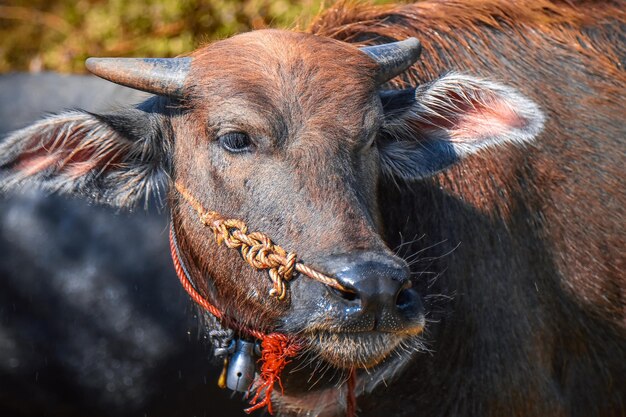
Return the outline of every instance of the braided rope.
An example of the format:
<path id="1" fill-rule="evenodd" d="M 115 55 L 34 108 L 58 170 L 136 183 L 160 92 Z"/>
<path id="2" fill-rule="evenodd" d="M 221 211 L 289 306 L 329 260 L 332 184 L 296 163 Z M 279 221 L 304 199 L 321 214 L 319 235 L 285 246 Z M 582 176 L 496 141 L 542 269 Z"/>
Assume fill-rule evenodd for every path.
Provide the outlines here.
<path id="1" fill-rule="evenodd" d="M 230 248 L 240 250 L 245 261 L 253 267 L 260 270 L 268 270 L 269 276 L 273 284 L 269 294 L 283 300 L 286 295 L 286 287 L 285 283 L 291 280 L 295 271 L 307 276 L 328 286 L 344 292 L 354 292 L 350 289 L 345 287 L 335 279 L 317 271 L 303 264 L 297 260 L 297 255 L 293 252 L 287 252 L 281 247 L 273 243 L 268 236 L 260 232 L 249 232 L 246 224 L 241 220 L 225 218 L 215 211 L 206 210 L 198 200 L 180 183 L 175 182 L 175 187 L 181 195 L 197 212 L 202 223 L 213 231 L 217 244 L 223 244 Z"/>

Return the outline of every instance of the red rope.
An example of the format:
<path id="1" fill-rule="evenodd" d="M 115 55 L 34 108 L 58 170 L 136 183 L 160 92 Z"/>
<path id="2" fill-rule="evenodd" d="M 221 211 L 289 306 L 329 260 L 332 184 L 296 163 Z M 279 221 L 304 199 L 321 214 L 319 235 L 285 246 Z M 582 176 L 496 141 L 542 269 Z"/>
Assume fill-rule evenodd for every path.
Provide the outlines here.
<path id="1" fill-rule="evenodd" d="M 227 320 L 217 308 L 206 300 L 201 294 L 199 294 L 192 284 L 183 267 L 179 257 L 177 246 L 175 242 L 173 224 L 170 229 L 169 237 L 170 249 L 175 270 L 182 286 L 193 300 L 193 301 L 220 320 L 227 321 L 230 326 L 241 332 L 252 336 L 258 339 L 263 339 L 265 334 L 256 330 L 239 325 L 236 323 L 231 323 L 231 320 Z"/>
<path id="2" fill-rule="evenodd" d="M 283 388 L 281 382 L 280 375 L 285 367 L 299 352 L 302 346 L 295 338 L 279 333 L 266 334 L 257 330 L 241 325 L 227 318 L 195 289 L 180 260 L 172 223 L 170 228 L 169 241 L 171 254 L 175 270 L 181 284 L 193 301 L 220 320 L 228 323 L 229 327 L 260 340 L 261 344 L 261 355 L 260 364 L 261 372 L 258 383 L 254 384 L 255 394 L 250 402 L 251 406 L 243 411 L 250 413 L 266 406 L 269 413 L 273 414 L 271 398 L 276 382 L 278 382 L 282 393 Z M 352 369 L 348 380 L 347 391 L 347 417 L 354 417 L 356 409 L 355 387 L 356 371 Z"/>

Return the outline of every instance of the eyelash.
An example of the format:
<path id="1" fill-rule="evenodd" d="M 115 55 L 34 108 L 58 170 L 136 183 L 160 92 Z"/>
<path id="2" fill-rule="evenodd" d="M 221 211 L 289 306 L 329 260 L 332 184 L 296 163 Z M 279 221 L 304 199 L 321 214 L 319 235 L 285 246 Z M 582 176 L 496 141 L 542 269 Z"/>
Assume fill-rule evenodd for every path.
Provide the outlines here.
<path id="1" fill-rule="evenodd" d="M 249 135 L 243 132 L 231 132 L 223 135 L 218 138 L 219 143 L 222 148 L 231 153 L 241 153 L 251 151 L 254 145 Z"/>

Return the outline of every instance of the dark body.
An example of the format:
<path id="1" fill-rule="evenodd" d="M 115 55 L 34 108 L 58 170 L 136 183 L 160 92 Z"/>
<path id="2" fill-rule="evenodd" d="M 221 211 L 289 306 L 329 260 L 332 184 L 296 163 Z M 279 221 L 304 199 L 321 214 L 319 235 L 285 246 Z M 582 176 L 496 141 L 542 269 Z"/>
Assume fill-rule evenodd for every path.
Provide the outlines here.
<path id="1" fill-rule="evenodd" d="M 172 269 L 166 237 L 167 214 L 154 208 L 130 214 L 74 198 L 50 195 L 41 191 L 30 190 L 3 195 L 0 199 L 0 415 L 5 416 L 148 416 L 201 415 L 209 409 L 226 416 L 245 415 L 239 402 L 230 400 L 230 394 L 217 388 L 213 376 L 221 370 L 209 360 L 210 350 L 194 317 L 194 312 Z M 69 76 L 50 73 L 36 74 L 11 74 L 0 77 L 0 135 L 27 125 L 46 113 L 79 107 L 92 111 L 103 111 L 140 101 L 145 95 L 90 76 Z"/>
<path id="2" fill-rule="evenodd" d="M 398 380 L 359 400 L 363 416 L 623 416 L 626 412 L 626 337 L 624 251 L 626 247 L 624 173 L 626 138 L 625 6 L 623 2 L 575 2 L 575 8 L 560 2 L 524 2 L 519 3 L 478 2 L 431 2 L 386 8 L 336 8 L 312 26 L 312 32 L 360 42 L 380 35 L 391 40 L 415 35 L 426 45 L 421 61 L 406 75 L 414 84 L 429 80 L 446 71 L 457 70 L 504 81 L 535 100 L 547 114 L 546 130 L 527 149 L 508 148 L 473 156 L 434 178 L 397 187 L 383 183 L 379 186 L 379 201 L 390 248 L 417 237 L 424 237 L 400 250 L 406 254 L 419 253 L 413 272 L 430 271 L 419 280 L 432 318 L 425 336 L 433 353 L 417 355 Z"/>

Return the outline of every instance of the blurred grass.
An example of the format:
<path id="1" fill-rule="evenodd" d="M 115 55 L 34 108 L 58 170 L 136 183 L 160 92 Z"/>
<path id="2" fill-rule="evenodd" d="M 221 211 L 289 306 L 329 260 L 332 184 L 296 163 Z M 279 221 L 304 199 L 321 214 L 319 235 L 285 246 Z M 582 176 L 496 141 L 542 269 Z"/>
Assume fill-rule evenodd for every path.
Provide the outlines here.
<path id="1" fill-rule="evenodd" d="M 323 0 L 134 0 L 3 0 L 0 4 L 0 72 L 53 70 L 63 72 L 85 72 L 84 61 L 88 56 L 136 56 L 169 57 L 193 50 L 202 43 L 252 29 L 268 27 L 286 27 L 303 26 L 320 11 Z"/>

